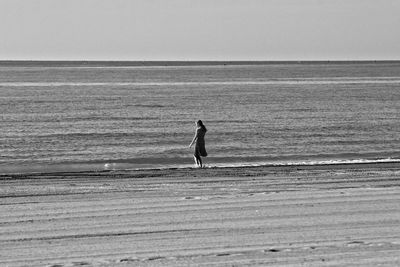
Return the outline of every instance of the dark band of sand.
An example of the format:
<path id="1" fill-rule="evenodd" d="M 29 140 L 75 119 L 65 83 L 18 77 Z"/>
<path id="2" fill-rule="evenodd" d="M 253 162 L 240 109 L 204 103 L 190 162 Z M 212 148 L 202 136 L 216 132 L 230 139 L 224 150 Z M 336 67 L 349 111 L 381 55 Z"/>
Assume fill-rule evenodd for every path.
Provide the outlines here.
<path id="1" fill-rule="evenodd" d="M 344 165 L 198 169 L 130 171 L 9 175 L 0 177 L 0 266 L 77 266 L 81 265 L 106 266 L 238 266 L 248 265 L 273 266 L 319 266 L 323 265 L 348 266 L 400 266 L 400 163 Z"/>

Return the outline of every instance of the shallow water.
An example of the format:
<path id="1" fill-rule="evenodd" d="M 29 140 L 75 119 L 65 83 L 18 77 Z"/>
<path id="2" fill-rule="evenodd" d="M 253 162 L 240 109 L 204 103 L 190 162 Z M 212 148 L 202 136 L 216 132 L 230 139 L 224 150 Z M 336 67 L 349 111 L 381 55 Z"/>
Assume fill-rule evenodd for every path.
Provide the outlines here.
<path id="1" fill-rule="evenodd" d="M 84 66 L 78 63 L 67 66 L 61 64 L 0 64 L 0 109 L 2 116 L 0 144 L 0 173 L 34 171 L 93 170 L 135 168 L 163 168 L 192 166 L 192 152 L 188 147 L 194 133 L 194 121 L 201 118 L 208 129 L 206 145 L 209 156 L 205 161 L 208 166 L 276 164 L 315 164 L 353 162 L 400 161 L 400 63 L 353 63 L 337 63 L 241 65 L 163 66 L 125 66 L 108 64 L 103 66 Z"/>

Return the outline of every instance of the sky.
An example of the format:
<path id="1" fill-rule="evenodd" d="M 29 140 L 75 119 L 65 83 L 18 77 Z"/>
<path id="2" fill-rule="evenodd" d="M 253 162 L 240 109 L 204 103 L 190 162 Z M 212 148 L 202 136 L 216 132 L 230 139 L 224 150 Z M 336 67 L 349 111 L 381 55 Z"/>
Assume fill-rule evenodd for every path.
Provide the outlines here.
<path id="1" fill-rule="evenodd" d="M 400 0 L 149 0 L 0 0 L 0 60 L 400 60 Z"/>

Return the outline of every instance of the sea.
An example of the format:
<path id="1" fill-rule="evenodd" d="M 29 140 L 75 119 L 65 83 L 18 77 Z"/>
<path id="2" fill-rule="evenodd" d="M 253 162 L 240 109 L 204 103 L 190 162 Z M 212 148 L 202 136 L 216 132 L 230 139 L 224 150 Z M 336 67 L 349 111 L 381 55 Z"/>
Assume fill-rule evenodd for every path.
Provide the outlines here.
<path id="1" fill-rule="evenodd" d="M 190 168 L 194 167 L 193 150 L 189 145 L 195 133 L 195 122 L 200 119 L 208 129 L 205 139 L 208 157 L 204 159 L 206 167 L 306 165 L 400 162 L 400 62 L 393 61 L 327 62 L 106 62 L 94 61 L 68 62 L 2 61 L 0 65 L 0 174 L 36 172 L 53 172 Z"/>

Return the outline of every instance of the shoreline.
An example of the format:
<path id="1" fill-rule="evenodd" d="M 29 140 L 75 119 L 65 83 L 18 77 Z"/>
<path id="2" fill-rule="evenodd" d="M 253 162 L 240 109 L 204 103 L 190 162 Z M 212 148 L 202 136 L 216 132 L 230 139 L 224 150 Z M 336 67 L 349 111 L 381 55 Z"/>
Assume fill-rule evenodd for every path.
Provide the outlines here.
<path id="1" fill-rule="evenodd" d="M 189 167 L 171 167 L 149 168 L 138 168 L 116 169 L 90 170 L 86 170 L 68 171 L 64 170 L 60 171 L 28 172 L 0 173 L 0 180 L 6 177 L 33 176 L 49 175 L 82 174 L 97 174 L 101 173 L 105 174 L 114 172 L 121 173 L 144 173 L 163 172 L 161 173 L 169 172 L 173 173 L 179 171 L 185 172 L 186 171 L 203 171 L 224 170 L 229 172 L 233 172 L 236 170 L 260 170 L 264 169 L 271 170 L 277 169 L 278 170 L 290 169 L 305 170 L 313 169 L 317 170 L 336 169 L 353 169 L 359 167 L 368 169 L 377 167 L 382 168 L 387 167 L 400 169 L 400 161 L 394 161 L 359 162 L 333 163 L 311 164 L 268 164 L 236 166 L 213 166 L 201 168 Z"/>

